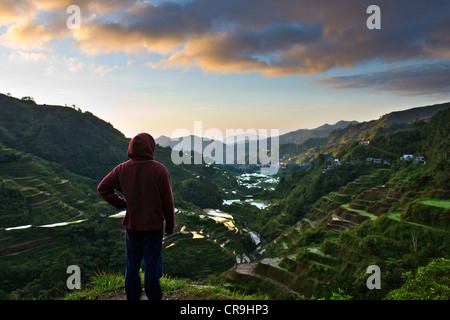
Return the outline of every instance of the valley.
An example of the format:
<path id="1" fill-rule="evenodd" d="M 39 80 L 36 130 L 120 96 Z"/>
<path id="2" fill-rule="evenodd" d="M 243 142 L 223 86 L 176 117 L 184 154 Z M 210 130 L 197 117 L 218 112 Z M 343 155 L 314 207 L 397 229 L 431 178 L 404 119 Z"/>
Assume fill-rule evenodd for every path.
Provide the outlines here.
<path id="1" fill-rule="evenodd" d="M 9 203 L 4 209 L 19 207 L 16 203 L 22 203 L 21 212 L 14 209 L 15 216 L 2 215 L 4 228 L 1 232 L 1 266 L 5 276 L 2 288 L 13 291 L 26 285 L 27 281 L 40 282 L 38 275 L 52 265 L 54 261 L 63 256 L 71 259 L 66 263 L 82 265 L 86 280 L 98 268 L 120 271 L 123 267 L 124 243 L 124 231 L 120 223 L 124 213 L 118 213 L 97 198 L 88 185 L 89 180 L 65 171 L 58 172 L 62 178 L 44 161 L 38 157 L 28 156 L 23 160 L 19 161 L 24 155 L 20 152 L 4 147 L 1 152 L 8 160 L 2 161 L 2 189 L 10 192 L 15 191 L 15 198 L 2 197 L 2 204 Z M 253 253 L 260 241 L 259 236 L 234 220 L 233 216 L 223 211 L 231 204 L 247 205 L 259 210 L 266 207 L 263 201 L 258 201 L 247 195 L 240 199 L 221 200 L 219 208 L 210 209 L 177 209 L 176 220 L 176 233 L 164 240 L 165 271 L 170 275 L 198 279 L 204 279 L 211 275 L 226 271 L 241 261 L 248 262 L 254 258 Z M 238 186 L 251 193 L 261 185 L 273 188 L 278 180 L 255 173 L 244 173 L 236 177 Z M 14 297 L 27 298 L 38 295 L 42 298 L 52 298 L 42 287 L 38 292 L 27 293 L 27 289 L 20 290 Z M 64 291 L 60 277 L 47 282 L 47 286 Z M 102 250 L 92 250 L 92 245 L 111 246 Z M 234 197 L 239 195 L 238 191 L 230 190 L 227 195 Z M 93 252 L 104 260 L 102 265 L 98 264 L 100 259 L 93 259 Z M 194 257 L 202 257 L 206 251 L 206 262 Z M 112 247 L 116 247 L 118 252 L 111 256 Z M 58 273 L 63 277 L 64 271 L 62 266 Z M 77 250 L 86 245 L 91 248 L 84 250 Z M 78 255 L 88 253 L 83 259 Z M 114 256 L 116 260 L 112 264 L 110 261 Z M 187 259 L 185 251 L 190 252 Z M 13 283 L 7 279 L 16 279 Z M 79 191 L 84 188 L 85 192 Z"/>
<path id="2" fill-rule="evenodd" d="M 402 273 L 412 272 L 438 258 L 450 259 L 450 179 L 447 153 L 450 145 L 450 103 L 389 114 L 369 123 L 352 123 L 318 135 L 302 132 L 285 137 L 289 142 L 280 146 L 281 170 L 274 176 L 261 175 L 257 165 L 172 164 L 170 147 L 156 146 L 155 159 L 167 166 L 171 175 L 176 209 L 175 233 L 163 239 L 163 272 L 166 276 L 191 281 L 199 285 L 213 284 L 253 295 L 262 293 L 273 299 L 329 299 L 338 295 L 360 299 L 383 299 L 403 285 Z M 97 181 L 122 160 L 129 140 L 111 126 L 93 115 L 65 107 L 39 105 L 0 95 L 0 240 L 0 299 L 61 299 L 71 292 L 65 286 L 67 265 L 79 265 L 82 271 L 82 283 L 86 286 L 99 274 L 124 274 L 125 234 L 121 222 L 123 214 L 106 204 L 96 193 Z M 366 287 L 367 267 L 376 264 L 381 270 L 381 290 L 371 290 Z M 414 155 L 413 159 L 404 159 L 405 153 Z"/>

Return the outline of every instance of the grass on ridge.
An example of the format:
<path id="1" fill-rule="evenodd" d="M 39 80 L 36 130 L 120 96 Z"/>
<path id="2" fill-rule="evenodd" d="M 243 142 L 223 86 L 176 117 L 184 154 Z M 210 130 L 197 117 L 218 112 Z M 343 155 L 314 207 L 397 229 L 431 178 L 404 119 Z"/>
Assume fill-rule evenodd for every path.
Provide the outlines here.
<path id="1" fill-rule="evenodd" d="M 163 293 L 163 298 L 167 300 L 266 300 L 269 298 L 262 294 L 257 294 L 249 295 L 230 289 L 223 285 L 202 285 L 193 283 L 188 280 L 172 278 L 165 274 L 160 280 L 161 286 Z M 64 300 L 104 300 L 125 299 L 125 281 L 124 276 L 105 272 L 101 272 L 92 277 L 90 282 L 84 289 L 76 291 L 66 296 Z M 141 277 L 143 280 L 143 273 Z"/>

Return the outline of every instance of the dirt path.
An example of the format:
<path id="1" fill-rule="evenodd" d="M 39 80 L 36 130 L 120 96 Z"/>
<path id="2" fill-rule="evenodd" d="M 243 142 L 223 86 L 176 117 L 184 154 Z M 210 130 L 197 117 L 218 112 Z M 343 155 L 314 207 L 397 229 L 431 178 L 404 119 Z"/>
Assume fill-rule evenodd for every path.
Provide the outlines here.
<path id="1" fill-rule="evenodd" d="M 254 268 L 255 268 L 256 264 L 254 263 L 239 263 L 241 264 L 237 264 L 235 270 L 238 273 L 247 275 L 251 275 Z"/>
<path id="2" fill-rule="evenodd" d="M 254 263 L 249 263 L 245 264 L 237 264 L 235 270 L 235 272 L 246 275 L 255 277 L 268 282 L 278 287 L 285 292 L 289 294 L 297 295 L 299 293 L 291 289 L 282 283 L 275 280 L 271 278 L 260 275 L 253 273 L 253 269 L 255 268 L 256 264 Z"/>

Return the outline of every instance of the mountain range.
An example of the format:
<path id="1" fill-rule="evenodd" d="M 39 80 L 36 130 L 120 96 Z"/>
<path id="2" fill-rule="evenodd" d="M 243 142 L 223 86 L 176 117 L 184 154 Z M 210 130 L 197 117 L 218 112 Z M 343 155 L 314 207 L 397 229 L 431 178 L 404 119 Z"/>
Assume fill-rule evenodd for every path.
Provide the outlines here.
<path id="1" fill-rule="evenodd" d="M 340 121 L 333 125 L 325 124 L 314 129 L 301 129 L 278 136 L 279 150 L 279 155 L 283 164 L 289 162 L 295 161 L 299 163 L 304 163 L 309 161 L 315 157 L 329 146 L 356 141 L 369 141 L 375 137 L 381 135 L 398 130 L 410 128 L 416 121 L 425 121 L 429 119 L 438 112 L 446 109 L 450 107 L 450 103 L 443 103 L 430 106 L 417 107 L 401 111 L 396 111 L 383 115 L 378 119 L 364 122 L 350 121 Z M 226 163 L 227 151 L 232 150 L 234 158 L 233 164 L 244 163 L 249 164 L 249 160 L 250 144 L 261 150 L 260 140 L 254 135 L 235 137 L 235 141 L 231 150 L 230 144 L 203 138 L 198 136 L 190 135 L 191 136 L 181 137 L 176 140 L 166 136 L 161 136 L 156 139 L 157 144 L 164 147 L 169 147 L 175 150 L 181 150 L 188 151 L 194 149 L 195 145 L 201 146 L 202 151 L 214 141 L 216 148 L 222 149 L 223 158 L 222 163 Z M 262 146 L 267 146 L 267 150 L 271 150 L 272 140 L 270 137 Z M 188 141 L 187 145 L 179 141 Z M 240 154 L 238 150 L 245 150 Z M 259 158 L 257 163 L 260 163 Z"/>
<path id="2" fill-rule="evenodd" d="M 329 136 L 329 142 L 342 142 L 352 140 L 362 140 L 370 137 L 378 133 L 382 134 L 388 131 L 410 126 L 412 122 L 430 118 L 439 111 L 450 107 L 450 103 L 444 103 L 431 106 L 417 107 L 401 111 L 396 111 L 383 115 L 379 119 L 363 122 L 341 120 L 334 124 L 325 124 L 313 129 L 299 129 L 279 136 L 279 144 L 285 144 L 292 143 L 297 144 L 313 138 L 324 138 Z M 163 147 L 168 147 L 172 148 L 178 144 L 181 139 L 200 139 L 203 137 L 197 137 L 192 135 L 188 137 L 179 137 L 177 141 L 172 141 L 171 137 L 162 135 L 156 139 L 157 144 Z M 242 143 L 245 141 L 259 140 L 257 135 L 251 135 L 247 136 L 240 136 L 234 137 L 235 143 Z"/>
<path id="3" fill-rule="evenodd" d="M 299 143 L 310 138 L 316 138 L 325 137 L 332 131 L 336 129 L 341 129 L 351 124 L 357 124 L 360 122 L 354 121 L 344 121 L 342 120 L 333 125 L 325 124 L 313 129 L 301 129 L 290 132 L 279 136 L 279 143 L 283 144 L 286 143 Z M 183 139 L 191 139 L 192 141 L 195 139 L 201 139 L 202 137 L 195 136 L 193 135 L 184 137 L 180 137 L 176 140 L 164 135 L 162 135 L 155 140 L 157 144 L 163 147 L 168 147 L 173 148 Z M 242 135 L 234 136 L 229 137 L 230 141 L 233 141 L 234 144 L 239 144 L 244 143 L 249 141 L 253 141 L 261 139 L 266 139 L 266 137 L 260 137 L 256 134 L 250 134 L 246 135 Z M 223 141 L 219 141 L 222 143 L 228 143 Z M 210 141 L 207 142 L 209 145 Z"/>
<path id="4" fill-rule="evenodd" d="M 280 136 L 280 143 L 295 143 L 297 144 L 311 138 L 321 138 L 325 137 L 334 130 L 338 129 L 342 129 L 350 125 L 358 124 L 358 121 L 346 121 L 342 120 L 332 125 L 328 124 L 323 125 L 313 129 L 301 129 L 294 131 L 290 132 Z"/>

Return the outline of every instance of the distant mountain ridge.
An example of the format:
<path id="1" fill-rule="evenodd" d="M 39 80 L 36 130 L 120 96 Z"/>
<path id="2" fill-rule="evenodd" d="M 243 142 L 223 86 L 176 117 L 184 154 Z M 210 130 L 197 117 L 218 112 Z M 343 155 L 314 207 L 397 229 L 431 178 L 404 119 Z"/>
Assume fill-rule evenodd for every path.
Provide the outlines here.
<path id="1" fill-rule="evenodd" d="M 289 132 L 285 134 L 280 136 L 280 143 L 299 143 L 306 140 L 310 138 L 320 138 L 325 137 L 334 130 L 338 129 L 342 129 L 350 125 L 358 124 L 359 122 L 354 120 L 352 121 L 346 121 L 342 120 L 332 125 L 326 124 L 313 129 L 300 129 L 295 131 Z"/>
<path id="2" fill-rule="evenodd" d="M 358 121 L 344 121 L 342 120 L 332 125 L 326 124 L 313 129 L 301 129 L 290 132 L 279 136 L 279 143 L 299 143 L 310 138 L 323 137 L 327 136 L 330 132 L 336 129 L 341 129 L 351 124 L 358 124 Z M 156 139 L 155 138 L 156 143 L 163 147 L 168 147 L 172 148 L 177 145 L 180 141 L 172 141 L 172 138 L 164 135 L 162 135 Z M 241 143 L 245 141 L 250 141 L 259 139 L 254 134 L 249 136 L 239 136 L 234 138 L 235 143 Z M 190 138 L 194 140 L 196 136 L 191 135 Z M 209 140 L 207 143 L 210 144 Z M 184 138 L 180 138 L 180 140 Z"/>
<path id="3" fill-rule="evenodd" d="M 438 112 L 446 109 L 450 107 L 450 102 L 449 102 L 429 106 L 417 107 L 401 111 L 394 111 L 384 115 L 377 119 L 363 122 L 359 122 L 355 120 L 349 121 L 341 120 L 334 124 L 325 124 L 313 129 L 300 129 L 283 134 L 279 136 L 279 143 L 284 144 L 291 143 L 298 144 L 313 138 L 327 138 L 327 143 L 338 143 L 352 140 L 365 139 L 380 133 L 385 133 L 391 129 L 404 129 L 410 126 L 415 121 L 425 120 L 430 118 Z M 189 138 L 184 136 L 177 141 L 172 141 L 171 137 L 163 135 L 156 139 L 156 143 L 163 147 L 168 147 L 173 148 L 183 139 Z M 251 137 L 244 137 L 246 141 L 256 140 L 258 138 L 252 135 Z M 203 138 L 192 135 L 188 137 L 192 140 Z M 203 142 L 203 148 L 210 143 L 210 139 Z M 242 137 L 235 143 L 244 143 Z"/>
<path id="4" fill-rule="evenodd" d="M 401 111 L 396 111 L 383 115 L 378 119 L 364 122 L 352 121 L 340 121 L 332 125 L 326 124 L 313 129 L 301 129 L 284 134 L 279 136 L 280 152 L 280 160 L 284 163 L 285 157 L 293 159 L 292 156 L 302 155 L 297 162 L 307 162 L 314 158 L 317 153 L 321 152 L 329 146 L 337 145 L 354 141 L 369 141 L 375 137 L 391 132 L 410 128 L 415 121 L 426 121 L 440 111 L 450 108 L 450 102 L 428 106 L 417 107 Z M 192 150 L 195 145 L 202 146 L 202 151 L 210 144 L 211 140 L 192 135 L 172 141 L 170 137 L 162 136 L 156 139 L 157 144 L 163 147 L 167 147 L 181 149 L 187 145 L 179 142 L 187 141 Z M 241 163 L 244 157 L 249 158 L 249 144 L 256 141 L 254 135 L 245 140 L 245 155 L 235 153 L 235 163 Z M 227 145 L 219 140 L 218 142 L 222 147 L 224 162 L 227 156 Z M 239 141 L 234 143 L 234 150 L 238 150 L 237 146 L 242 145 L 244 140 Z M 269 139 L 267 145 L 268 150 L 271 150 L 271 140 Z"/>
<path id="5" fill-rule="evenodd" d="M 396 111 L 383 115 L 379 119 L 355 124 L 350 124 L 344 128 L 331 131 L 327 137 L 326 144 L 335 144 L 358 140 L 369 140 L 375 136 L 401 129 L 405 129 L 412 126 L 413 122 L 427 120 L 429 119 L 440 111 L 450 108 L 450 102 L 426 106 L 413 108 L 401 111 Z"/>

